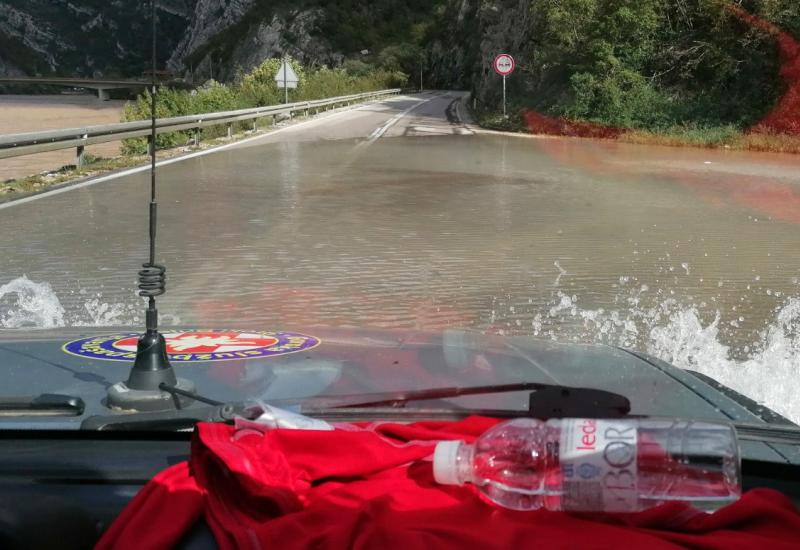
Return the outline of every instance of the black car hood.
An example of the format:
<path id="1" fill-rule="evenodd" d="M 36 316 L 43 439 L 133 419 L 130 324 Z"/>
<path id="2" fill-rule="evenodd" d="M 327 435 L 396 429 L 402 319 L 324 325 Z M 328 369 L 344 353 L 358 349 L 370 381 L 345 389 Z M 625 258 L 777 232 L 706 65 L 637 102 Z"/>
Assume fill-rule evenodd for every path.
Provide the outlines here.
<path id="1" fill-rule="evenodd" d="M 174 363 L 178 376 L 192 380 L 200 393 L 221 401 L 259 399 L 263 400 L 454 387 L 533 382 L 602 389 L 624 395 L 631 401 L 631 414 L 732 419 L 738 421 L 757 421 L 760 417 L 687 372 L 643 355 L 601 345 L 563 344 L 523 337 L 504 337 L 450 329 L 441 333 L 313 329 L 301 332 L 319 339 L 319 344 L 312 349 L 268 357 L 239 358 L 188 363 Z M 83 397 L 90 415 L 109 411 L 101 403 L 110 385 L 127 379 L 131 362 L 99 359 L 66 353 L 62 348 L 68 342 L 87 337 L 131 333 L 131 329 L 87 328 L 25 331 L 9 330 L 0 332 L 0 360 L 3 376 L 2 395 L 11 396 L 63 393 Z M 510 394 L 461 397 L 458 404 L 478 408 L 526 408 L 528 395 L 522 391 Z"/>
<path id="2" fill-rule="evenodd" d="M 291 333 L 313 337 L 316 347 L 265 357 L 238 357 L 187 363 L 173 362 L 178 376 L 192 381 L 200 394 L 221 401 L 274 400 L 320 396 L 355 395 L 380 392 L 397 392 L 446 387 L 463 387 L 530 382 L 600 389 L 624 395 L 631 403 L 631 414 L 729 420 L 753 425 L 786 420 L 763 414 L 764 408 L 751 406 L 752 402 L 715 383 L 641 353 L 600 345 L 565 344 L 525 337 L 506 337 L 452 329 L 437 333 L 314 328 Z M 99 359 L 67 353 L 64 344 L 85 338 L 112 340 L 135 333 L 129 328 L 94 327 L 51 330 L 0 330 L 0 372 L 3 378 L 0 398 L 56 393 L 81 397 L 87 406 L 79 416 L 7 416 L 0 418 L 4 429 L 77 429 L 88 416 L 113 414 L 103 403 L 110 385 L 127 380 L 132 361 Z M 530 392 L 461 396 L 435 404 L 462 408 L 526 410 Z M 800 462 L 800 448 L 743 442 L 743 452 L 755 459 Z M 191 328 L 164 329 L 165 333 L 193 332 Z"/>

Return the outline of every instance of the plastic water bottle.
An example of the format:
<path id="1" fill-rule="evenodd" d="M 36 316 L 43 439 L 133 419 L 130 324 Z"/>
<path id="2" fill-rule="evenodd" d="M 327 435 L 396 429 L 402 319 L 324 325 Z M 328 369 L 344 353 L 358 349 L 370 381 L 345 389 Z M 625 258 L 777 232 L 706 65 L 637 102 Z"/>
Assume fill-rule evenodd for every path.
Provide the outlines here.
<path id="1" fill-rule="evenodd" d="M 542 421 L 526 417 L 497 424 L 471 444 L 460 441 L 445 441 L 437 444 L 433 460 L 434 477 L 440 484 L 461 485 L 471 482 L 489 500 L 501 506 L 516 510 L 548 509 L 571 511 L 636 512 L 669 501 L 685 501 L 705 510 L 712 510 L 734 501 L 741 496 L 740 461 L 738 444 L 734 427 L 729 423 L 678 419 L 565 419 Z"/>

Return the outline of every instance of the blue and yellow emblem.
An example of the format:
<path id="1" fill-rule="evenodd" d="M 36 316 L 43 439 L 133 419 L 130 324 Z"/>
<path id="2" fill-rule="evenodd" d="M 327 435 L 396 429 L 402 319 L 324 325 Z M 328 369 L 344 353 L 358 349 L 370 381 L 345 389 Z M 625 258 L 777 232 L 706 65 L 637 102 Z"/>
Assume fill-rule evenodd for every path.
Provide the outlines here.
<path id="1" fill-rule="evenodd" d="M 250 359 L 277 356 L 309 350 L 319 345 L 321 341 L 315 337 L 293 332 L 252 332 L 229 330 L 188 330 L 167 332 L 163 333 L 167 344 L 167 351 L 170 361 L 175 363 Z M 104 360 L 131 361 L 135 358 L 139 333 L 122 333 L 118 334 L 84 338 L 67 343 L 62 348 L 65 353 L 89 358 Z"/>

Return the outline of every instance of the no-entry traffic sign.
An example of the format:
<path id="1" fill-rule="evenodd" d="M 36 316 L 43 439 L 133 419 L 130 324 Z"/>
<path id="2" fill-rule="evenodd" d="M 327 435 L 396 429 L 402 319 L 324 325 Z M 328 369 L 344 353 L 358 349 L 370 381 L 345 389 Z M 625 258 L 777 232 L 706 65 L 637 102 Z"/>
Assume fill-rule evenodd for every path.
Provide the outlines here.
<path id="1" fill-rule="evenodd" d="M 514 59 L 511 55 L 503 53 L 496 56 L 493 63 L 493 67 L 496 73 L 503 77 L 503 115 L 506 116 L 506 77 L 515 71 L 515 63 Z"/>
<path id="2" fill-rule="evenodd" d="M 511 55 L 507 54 L 498 54 L 494 60 L 493 66 L 495 71 L 502 76 L 507 76 L 514 72 L 515 67 L 515 63 L 514 59 Z"/>

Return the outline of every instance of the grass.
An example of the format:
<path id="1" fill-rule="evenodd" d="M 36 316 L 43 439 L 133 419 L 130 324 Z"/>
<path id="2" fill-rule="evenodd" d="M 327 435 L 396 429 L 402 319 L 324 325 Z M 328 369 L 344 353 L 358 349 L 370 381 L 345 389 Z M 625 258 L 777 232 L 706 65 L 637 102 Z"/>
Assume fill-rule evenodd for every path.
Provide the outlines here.
<path id="1" fill-rule="evenodd" d="M 719 148 L 765 152 L 800 154 L 800 136 L 796 136 L 784 134 L 746 133 L 732 126 L 723 127 L 675 129 L 659 132 L 640 130 L 632 130 L 621 135 L 618 140 L 630 143 L 684 147 Z"/>
<path id="2" fill-rule="evenodd" d="M 796 136 L 781 134 L 753 134 L 742 135 L 735 145 L 739 148 L 753 151 L 776 152 L 783 153 L 800 154 L 800 136 Z"/>
<path id="3" fill-rule="evenodd" d="M 742 135 L 741 130 L 734 126 L 706 127 L 677 126 L 663 130 L 632 130 L 624 133 L 620 136 L 620 140 L 632 143 L 667 145 L 671 146 L 714 147 L 721 147 L 732 144 Z"/>
<path id="4" fill-rule="evenodd" d="M 633 129 L 621 132 L 618 137 L 607 138 L 629 143 L 649 145 L 659 145 L 676 147 L 721 148 L 735 150 L 796 154 L 800 154 L 800 136 L 770 133 L 746 132 L 734 125 L 712 127 L 676 126 L 661 130 L 651 130 Z M 532 133 L 525 123 L 521 111 L 514 109 L 508 118 L 497 112 L 478 109 L 472 113 L 477 124 L 483 128 L 499 131 L 522 133 Z M 571 121 L 576 124 L 581 124 L 580 121 Z"/>
<path id="5" fill-rule="evenodd" d="M 74 165 L 66 165 L 56 170 L 43 172 L 38 174 L 16 179 L 8 180 L 0 184 L 0 196 L 8 196 L 13 194 L 34 192 L 54 185 L 119 169 L 135 166 L 142 164 L 148 159 L 144 156 L 122 156 L 109 158 L 86 155 L 84 165 L 79 168 Z"/>
<path id="6" fill-rule="evenodd" d="M 499 131 L 516 132 L 528 132 L 522 117 L 518 110 L 513 110 L 511 116 L 505 116 L 501 113 L 479 109 L 473 110 L 469 107 L 473 117 L 477 124 L 483 128 Z"/>

